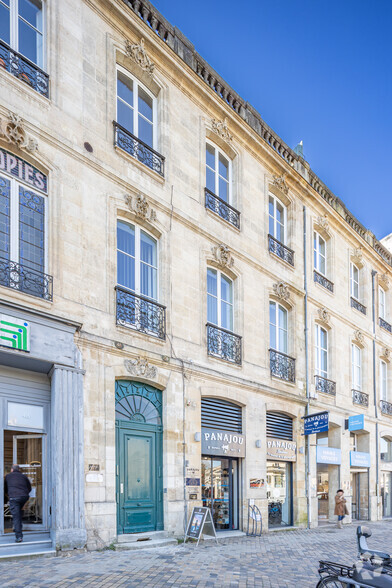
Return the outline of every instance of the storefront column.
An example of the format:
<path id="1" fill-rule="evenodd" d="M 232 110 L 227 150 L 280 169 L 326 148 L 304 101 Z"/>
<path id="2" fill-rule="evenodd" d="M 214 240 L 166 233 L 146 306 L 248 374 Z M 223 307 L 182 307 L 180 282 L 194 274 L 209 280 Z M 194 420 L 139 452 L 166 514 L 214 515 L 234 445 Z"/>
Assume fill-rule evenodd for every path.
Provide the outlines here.
<path id="1" fill-rule="evenodd" d="M 51 379 L 52 409 L 51 413 L 52 481 L 52 538 L 57 549 L 65 550 L 84 547 L 86 543 L 86 535 L 84 509 L 84 466 L 83 443 L 83 371 L 79 369 L 72 369 L 54 364 L 50 374 Z"/>

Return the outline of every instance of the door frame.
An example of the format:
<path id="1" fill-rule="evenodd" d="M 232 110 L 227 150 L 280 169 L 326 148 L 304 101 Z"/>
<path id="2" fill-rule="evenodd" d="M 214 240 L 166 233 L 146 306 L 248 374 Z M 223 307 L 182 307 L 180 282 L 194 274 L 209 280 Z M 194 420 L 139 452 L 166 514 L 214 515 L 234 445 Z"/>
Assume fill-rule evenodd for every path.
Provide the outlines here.
<path id="1" fill-rule="evenodd" d="M 240 527 L 240 510 L 239 506 L 240 502 L 239 490 L 240 466 L 241 459 L 230 456 L 218 456 L 202 455 L 201 458 L 206 458 L 210 461 L 211 475 L 211 495 L 208 501 L 210 505 L 211 513 L 213 517 L 213 503 L 215 499 L 213 496 L 213 468 L 212 464 L 214 460 L 220 460 L 227 459 L 229 462 L 229 529 L 216 529 L 216 533 L 234 530 L 238 530 Z M 236 461 L 236 472 L 237 478 L 236 483 L 236 487 L 234 492 L 234 485 L 232 467 L 232 462 Z M 235 529 L 231 527 L 234 520 L 234 510 L 237 509 L 237 525 Z M 236 505 L 234 501 L 235 492 L 236 491 L 237 498 Z"/>

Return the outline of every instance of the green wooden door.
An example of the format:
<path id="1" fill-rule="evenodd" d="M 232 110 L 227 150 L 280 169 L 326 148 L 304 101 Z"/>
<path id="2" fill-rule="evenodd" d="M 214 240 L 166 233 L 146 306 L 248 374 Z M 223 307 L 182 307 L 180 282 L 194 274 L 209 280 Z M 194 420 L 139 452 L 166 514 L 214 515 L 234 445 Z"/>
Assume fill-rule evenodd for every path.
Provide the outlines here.
<path id="1" fill-rule="evenodd" d="M 136 382 L 120 381 L 116 383 L 116 455 L 117 465 L 117 517 L 119 534 L 145 532 L 163 529 L 162 449 L 161 400 L 161 392 L 150 386 Z"/>

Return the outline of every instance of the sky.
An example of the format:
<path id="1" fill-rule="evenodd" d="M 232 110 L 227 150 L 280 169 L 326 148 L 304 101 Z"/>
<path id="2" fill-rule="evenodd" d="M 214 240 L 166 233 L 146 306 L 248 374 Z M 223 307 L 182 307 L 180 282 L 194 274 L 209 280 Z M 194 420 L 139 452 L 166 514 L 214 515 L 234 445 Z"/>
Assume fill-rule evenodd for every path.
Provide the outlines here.
<path id="1" fill-rule="evenodd" d="M 380 239 L 392 232 L 392 160 L 389 142 L 392 138 L 392 0 L 232 0 L 152 0 L 153 4 L 171 24 L 178 27 L 194 45 L 196 50 L 241 97 L 256 108 L 265 122 L 292 148 L 303 140 L 305 158 L 313 170 L 335 195 L 339 197 L 360 222 Z"/>

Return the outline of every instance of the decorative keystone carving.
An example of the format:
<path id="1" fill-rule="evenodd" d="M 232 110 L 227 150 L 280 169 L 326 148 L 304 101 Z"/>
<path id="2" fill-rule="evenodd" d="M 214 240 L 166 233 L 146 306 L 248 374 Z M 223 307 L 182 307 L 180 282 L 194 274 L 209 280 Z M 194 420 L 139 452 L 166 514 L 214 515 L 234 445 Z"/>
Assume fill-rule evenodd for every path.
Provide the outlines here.
<path id="1" fill-rule="evenodd" d="M 212 247 L 212 252 L 215 259 L 219 266 L 226 268 L 231 268 L 234 264 L 234 260 L 230 250 L 227 246 L 223 244 L 218 244 L 220 245 Z"/>
<path id="2" fill-rule="evenodd" d="M 327 214 L 320 216 L 317 217 L 316 222 L 318 226 L 322 229 L 328 234 L 330 233 L 330 230 Z"/>
<path id="3" fill-rule="evenodd" d="M 146 197 L 141 194 L 137 195 L 138 196 L 125 195 L 125 201 L 130 211 L 134 213 L 137 217 L 143 220 L 154 221 L 156 220 L 156 213 L 154 209 L 152 209 Z"/>
<path id="4" fill-rule="evenodd" d="M 325 307 L 317 309 L 319 320 L 327 324 L 329 324 L 330 320 L 330 314 L 326 308 Z"/>
<path id="5" fill-rule="evenodd" d="M 274 185 L 282 192 L 287 195 L 289 189 L 285 179 L 286 174 L 283 174 L 280 176 L 273 175 L 273 185 Z"/>
<path id="6" fill-rule="evenodd" d="M 7 119 L 0 118 L 0 137 L 4 139 L 7 142 L 12 144 L 20 149 L 24 149 L 29 152 L 32 153 L 38 150 L 38 142 L 27 134 L 24 127 L 24 121 L 19 115 L 9 112 Z"/>
<path id="7" fill-rule="evenodd" d="M 362 345 L 364 344 L 364 337 L 363 333 L 359 330 L 355 330 L 357 331 L 354 331 L 353 337 L 356 342 Z"/>
<path id="8" fill-rule="evenodd" d="M 217 134 L 225 141 L 228 143 L 232 142 L 233 137 L 228 130 L 227 117 L 225 117 L 223 121 L 216 120 L 214 117 L 212 120 L 212 130 Z"/>
<path id="9" fill-rule="evenodd" d="M 137 359 L 131 360 L 124 360 L 124 365 L 127 371 L 133 375 L 152 379 L 156 377 L 157 373 L 157 367 L 150 365 L 146 359 L 139 356 Z"/>
<path id="10" fill-rule="evenodd" d="M 388 362 L 390 361 L 391 357 L 391 351 L 387 348 L 383 348 L 381 354 L 381 358 Z"/>
<path id="11" fill-rule="evenodd" d="M 155 66 L 149 57 L 145 49 L 144 41 L 143 37 L 139 44 L 132 44 L 128 41 L 126 41 L 126 54 L 131 58 L 145 71 L 152 77 Z"/>
<path id="12" fill-rule="evenodd" d="M 273 285 L 273 290 L 275 294 L 277 297 L 286 301 L 290 299 L 290 294 L 289 287 L 285 282 L 281 281 L 274 284 Z"/>
<path id="13" fill-rule="evenodd" d="M 351 256 L 352 260 L 355 264 L 359 264 L 359 265 L 363 264 L 363 252 L 361 247 L 358 247 L 352 251 L 352 255 Z"/>
<path id="14" fill-rule="evenodd" d="M 390 284 L 390 280 L 388 275 L 386 273 L 379 275 L 379 281 L 380 285 L 386 289 L 388 289 Z"/>

